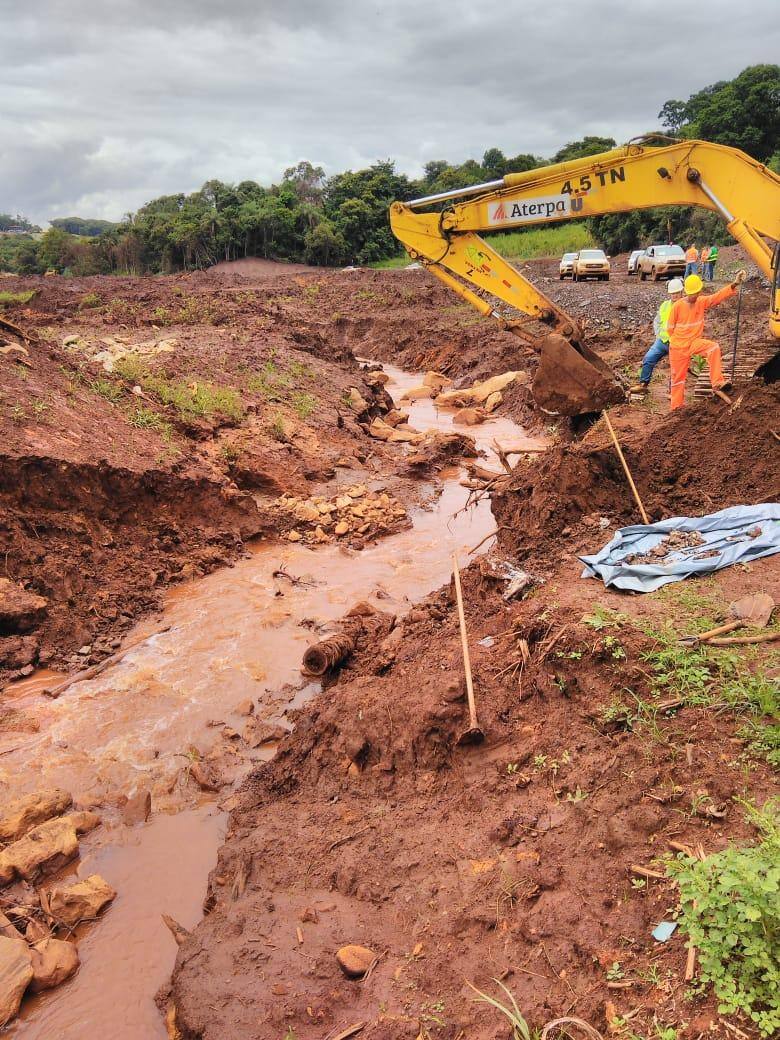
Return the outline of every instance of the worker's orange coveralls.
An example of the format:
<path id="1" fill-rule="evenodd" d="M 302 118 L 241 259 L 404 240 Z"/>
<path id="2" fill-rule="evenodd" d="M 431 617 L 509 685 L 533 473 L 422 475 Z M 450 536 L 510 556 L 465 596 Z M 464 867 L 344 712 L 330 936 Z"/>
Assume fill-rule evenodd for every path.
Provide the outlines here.
<path id="1" fill-rule="evenodd" d="M 707 361 L 712 386 L 717 389 L 724 384 L 720 346 L 716 341 L 703 338 L 705 312 L 723 301 L 735 295 L 736 291 L 730 284 L 710 295 L 700 295 L 693 304 L 684 299 L 676 301 L 672 306 L 666 327 L 670 338 L 671 409 L 679 408 L 684 404 L 685 384 L 691 357 L 695 355 L 703 356 Z"/>

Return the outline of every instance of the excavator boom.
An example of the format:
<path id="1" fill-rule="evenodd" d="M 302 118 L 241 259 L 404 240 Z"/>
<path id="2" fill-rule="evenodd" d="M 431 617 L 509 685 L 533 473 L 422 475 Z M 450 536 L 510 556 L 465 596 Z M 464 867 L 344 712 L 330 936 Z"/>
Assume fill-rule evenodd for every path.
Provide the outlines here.
<path id="1" fill-rule="evenodd" d="M 607 366 L 582 342 L 582 332 L 575 320 L 524 277 L 477 234 L 664 205 L 701 206 L 721 214 L 729 231 L 772 282 L 770 331 L 780 339 L 780 286 L 778 282 L 778 254 L 765 239 L 780 241 L 780 177 L 737 149 L 695 140 L 677 142 L 658 147 L 643 141 L 592 156 L 506 176 L 498 180 L 390 206 L 391 229 L 409 253 L 467 302 L 528 342 L 535 342 L 528 324 L 539 321 L 552 333 L 541 344 L 541 361 L 533 389 L 539 405 L 568 415 L 597 410 L 623 396 Z M 512 319 L 501 312 L 502 303 L 526 317 Z"/>

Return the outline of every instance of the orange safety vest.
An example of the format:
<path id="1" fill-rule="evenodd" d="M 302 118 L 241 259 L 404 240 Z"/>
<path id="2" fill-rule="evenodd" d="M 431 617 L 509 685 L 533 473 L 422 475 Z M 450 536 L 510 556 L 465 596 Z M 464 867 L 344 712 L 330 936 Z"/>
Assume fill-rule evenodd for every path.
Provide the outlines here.
<path id="1" fill-rule="evenodd" d="M 701 249 L 701 254 L 700 258 L 702 262 L 706 262 L 709 258 L 709 247 L 705 247 Z"/>
<path id="2" fill-rule="evenodd" d="M 695 247 L 691 247 L 685 252 L 685 257 L 686 261 L 690 263 L 697 262 L 698 258 L 698 252 Z"/>
<path id="3" fill-rule="evenodd" d="M 673 304 L 667 323 L 667 330 L 670 340 L 670 347 L 672 351 L 688 348 L 691 344 L 702 337 L 706 310 L 735 295 L 736 291 L 730 284 L 710 295 L 700 295 L 692 305 L 685 300 L 678 300 Z"/>

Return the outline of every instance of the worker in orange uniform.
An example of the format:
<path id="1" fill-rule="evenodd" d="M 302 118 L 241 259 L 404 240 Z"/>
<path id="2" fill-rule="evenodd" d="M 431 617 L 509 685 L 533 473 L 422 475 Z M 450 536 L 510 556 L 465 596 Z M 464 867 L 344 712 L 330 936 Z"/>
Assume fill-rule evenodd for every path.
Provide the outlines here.
<path id="1" fill-rule="evenodd" d="M 711 295 L 702 295 L 703 281 L 698 274 L 689 275 L 684 282 L 684 297 L 673 304 L 667 322 L 670 346 L 671 390 L 671 410 L 678 408 L 684 405 L 685 383 L 692 355 L 703 356 L 708 364 L 712 388 L 728 392 L 732 385 L 724 379 L 720 347 L 717 342 L 703 337 L 705 315 L 708 310 L 736 294 L 738 286 L 746 280 L 746 272 L 742 270 L 737 273 L 733 282 Z"/>
<path id="2" fill-rule="evenodd" d="M 685 266 L 684 277 L 687 277 L 691 274 L 698 274 L 698 268 L 699 252 L 695 243 L 694 243 L 689 246 L 685 253 Z"/>

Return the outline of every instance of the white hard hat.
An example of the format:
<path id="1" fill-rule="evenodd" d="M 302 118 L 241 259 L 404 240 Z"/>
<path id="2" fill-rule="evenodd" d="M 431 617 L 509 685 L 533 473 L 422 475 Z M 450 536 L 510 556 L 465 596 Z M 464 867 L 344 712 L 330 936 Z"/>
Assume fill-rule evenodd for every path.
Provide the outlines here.
<path id="1" fill-rule="evenodd" d="M 684 288 L 682 280 L 678 278 L 674 278 L 668 282 L 667 289 L 669 294 L 678 293 L 682 293 Z"/>

